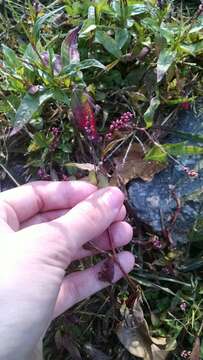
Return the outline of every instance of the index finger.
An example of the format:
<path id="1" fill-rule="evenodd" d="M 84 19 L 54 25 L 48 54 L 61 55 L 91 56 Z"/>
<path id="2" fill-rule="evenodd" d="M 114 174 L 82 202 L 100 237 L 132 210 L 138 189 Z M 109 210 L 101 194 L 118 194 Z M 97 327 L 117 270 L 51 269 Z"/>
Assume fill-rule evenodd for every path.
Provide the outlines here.
<path id="1" fill-rule="evenodd" d="M 124 197 L 121 191 L 117 188 L 111 187 L 106 187 L 108 188 L 98 190 L 74 207 L 66 214 L 50 222 L 31 226 L 17 233 L 22 237 L 35 239 L 33 243 L 41 248 L 45 257 L 55 264 L 59 262 L 59 266 L 65 269 L 79 248 L 87 242 L 101 235 L 116 219 L 123 205 Z"/>
<path id="2" fill-rule="evenodd" d="M 68 181 L 60 182 L 38 181 L 39 182 L 34 182 L 0 193 L 0 208 L 1 206 L 0 217 L 10 225 L 23 222 L 38 213 L 47 211 L 71 208 L 94 192 L 97 187 L 82 181 Z"/>

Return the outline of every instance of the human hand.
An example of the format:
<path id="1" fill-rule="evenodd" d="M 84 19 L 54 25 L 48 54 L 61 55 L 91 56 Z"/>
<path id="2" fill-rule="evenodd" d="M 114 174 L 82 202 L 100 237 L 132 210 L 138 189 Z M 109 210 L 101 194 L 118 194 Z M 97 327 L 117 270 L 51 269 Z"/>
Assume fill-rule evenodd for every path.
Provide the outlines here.
<path id="1" fill-rule="evenodd" d="M 132 229 L 127 223 L 122 221 L 125 216 L 125 209 L 123 205 L 123 195 L 118 188 L 109 188 L 98 190 L 92 185 L 79 181 L 77 182 L 35 182 L 4 192 L 0 194 L 0 226 L 1 242 L 0 265 L 0 359 L 9 360 L 20 360 L 27 359 L 53 319 L 78 302 L 109 285 L 109 284 L 98 280 L 98 274 L 102 266 L 102 262 L 91 268 L 73 273 L 65 276 L 65 271 L 72 261 L 91 255 L 92 253 L 84 249 L 83 245 L 93 239 L 97 247 L 105 250 L 109 249 L 108 238 L 106 230 L 109 228 L 116 247 L 127 244 L 132 239 Z M 134 256 L 128 252 L 120 252 L 118 259 L 125 271 L 128 272 L 134 267 Z M 120 269 L 115 264 L 115 273 L 113 283 L 123 276 Z"/>

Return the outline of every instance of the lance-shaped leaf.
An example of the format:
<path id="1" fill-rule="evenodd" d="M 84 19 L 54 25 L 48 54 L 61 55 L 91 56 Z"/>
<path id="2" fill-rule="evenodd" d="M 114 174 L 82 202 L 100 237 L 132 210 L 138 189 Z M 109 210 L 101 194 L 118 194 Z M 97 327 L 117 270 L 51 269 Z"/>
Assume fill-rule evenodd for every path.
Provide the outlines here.
<path id="1" fill-rule="evenodd" d="M 103 46 L 108 52 L 114 56 L 114 57 L 119 58 L 122 56 L 122 53 L 120 49 L 118 44 L 116 42 L 111 36 L 107 35 L 107 33 L 103 31 L 96 31 L 95 40 L 97 42 L 98 42 L 103 45 Z"/>
<path id="2" fill-rule="evenodd" d="M 96 124 L 93 106 L 93 101 L 89 95 L 85 92 L 81 90 L 74 90 L 73 93 L 71 101 L 72 109 L 73 114 L 76 127 L 78 127 L 84 134 L 89 140 L 94 141 L 98 139 L 97 129 L 96 128 Z"/>
<path id="3" fill-rule="evenodd" d="M 173 51 L 169 49 L 163 49 L 160 53 L 157 64 L 157 82 L 160 82 L 163 78 L 167 71 L 174 61 L 176 57 L 177 52 L 175 50 Z"/>
<path id="4" fill-rule="evenodd" d="M 62 63 L 64 66 L 73 63 L 79 63 L 80 61 L 80 56 L 78 48 L 78 35 L 81 28 L 81 26 L 78 26 L 73 29 L 74 30 L 69 31 L 68 35 L 66 37 L 62 43 L 61 49 L 61 53 Z"/>
<path id="5" fill-rule="evenodd" d="M 145 160 L 153 160 L 161 162 L 166 162 L 167 160 L 168 155 L 176 156 L 187 155 L 199 155 L 203 154 L 203 147 L 197 146 L 189 145 L 188 146 L 186 142 L 180 142 L 182 143 L 170 144 L 166 144 L 152 147 L 152 148 L 147 154 L 146 153 Z"/>
<path id="6" fill-rule="evenodd" d="M 158 97 L 153 97 L 150 102 L 150 104 L 148 108 L 144 114 L 144 120 L 146 124 L 147 129 L 148 128 L 151 127 L 153 123 L 153 119 L 156 111 L 158 108 L 160 104 L 160 101 Z"/>
<path id="7" fill-rule="evenodd" d="M 53 96 L 53 94 L 51 90 L 46 90 L 48 91 L 40 92 L 38 93 L 33 96 L 28 93 L 24 96 L 18 109 L 17 110 L 15 118 L 14 125 L 16 128 L 20 128 L 31 120 L 35 112 L 39 111 L 42 105 L 49 99 Z"/>

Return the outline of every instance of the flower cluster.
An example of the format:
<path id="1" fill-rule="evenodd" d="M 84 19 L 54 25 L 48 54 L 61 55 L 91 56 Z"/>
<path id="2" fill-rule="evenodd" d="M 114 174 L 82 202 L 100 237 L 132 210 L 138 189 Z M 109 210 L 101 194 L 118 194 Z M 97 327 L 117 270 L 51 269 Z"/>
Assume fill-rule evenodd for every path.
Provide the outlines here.
<path id="1" fill-rule="evenodd" d="M 50 132 L 53 138 L 53 139 L 50 145 L 50 149 L 51 151 L 55 151 L 58 146 L 59 142 L 60 133 L 60 129 L 56 127 L 52 127 Z"/>
<path id="2" fill-rule="evenodd" d="M 110 126 L 109 130 L 105 137 L 106 140 L 111 141 L 113 137 L 114 132 L 117 130 L 126 130 L 132 127 L 132 122 L 133 114 L 130 112 L 126 112 L 122 114 L 121 117 L 113 121 Z"/>
<path id="3" fill-rule="evenodd" d="M 191 355 L 191 351 L 183 350 L 181 353 L 181 357 L 184 359 L 189 359 Z"/>
<path id="4" fill-rule="evenodd" d="M 93 112 L 90 113 L 85 115 L 85 123 L 83 129 L 85 133 L 90 141 L 96 141 L 98 138 L 97 130 L 96 130 L 94 114 Z"/>

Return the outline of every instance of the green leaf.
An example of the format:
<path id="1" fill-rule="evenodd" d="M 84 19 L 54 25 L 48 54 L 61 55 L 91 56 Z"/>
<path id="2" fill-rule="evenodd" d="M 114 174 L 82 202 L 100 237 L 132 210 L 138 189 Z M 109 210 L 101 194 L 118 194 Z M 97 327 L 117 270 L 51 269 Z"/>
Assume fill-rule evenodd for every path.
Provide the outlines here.
<path id="1" fill-rule="evenodd" d="M 192 26 L 189 32 L 189 34 L 197 33 L 203 29 L 203 16 L 199 16 L 197 23 Z"/>
<path id="2" fill-rule="evenodd" d="M 195 43 L 189 44 L 184 44 L 180 45 L 180 48 L 181 50 L 194 56 L 198 54 L 203 54 L 203 40 L 200 41 Z"/>
<path id="3" fill-rule="evenodd" d="M 64 6 L 61 7 L 56 9 L 52 11 L 45 14 L 45 15 L 38 17 L 36 22 L 35 23 L 33 27 L 33 36 L 35 40 L 35 42 L 39 40 L 40 32 L 41 29 L 43 25 L 47 20 L 51 20 L 51 18 L 59 12 L 64 9 Z"/>
<path id="4" fill-rule="evenodd" d="M 98 42 L 103 45 L 103 46 L 108 52 L 114 56 L 114 57 L 119 58 L 122 56 L 122 53 L 119 48 L 116 42 L 113 38 L 106 34 L 106 32 L 102 31 L 96 31 L 95 40 L 97 42 Z"/>
<path id="5" fill-rule="evenodd" d="M 67 90 L 64 90 L 56 89 L 54 90 L 53 91 L 53 99 L 60 103 L 65 104 L 69 106 L 70 104 L 70 99 L 67 94 Z"/>
<path id="6" fill-rule="evenodd" d="M 36 52 L 33 48 L 31 44 L 27 44 L 29 45 L 27 46 L 23 55 L 23 59 L 30 61 L 33 63 L 37 62 L 38 60 L 39 62 L 39 57 Z M 28 64 L 27 66 L 29 66 Z"/>
<path id="7" fill-rule="evenodd" d="M 200 143 L 202 143 L 203 145 L 203 135 L 200 135 L 189 133 L 184 132 L 180 131 L 174 131 L 172 132 L 180 136 L 182 139 L 194 141 Z"/>
<path id="8" fill-rule="evenodd" d="M 100 68 L 104 70 L 106 69 L 105 65 L 104 65 L 99 61 L 95 59 L 88 59 L 81 61 L 79 65 L 78 65 L 80 70 L 82 70 L 93 67 Z"/>
<path id="9" fill-rule="evenodd" d="M 149 10 L 147 6 L 148 5 L 142 4 L 133 4 L 135 5 L 130 5 L 129 4 L 128 9 L 130 16 L 140 15 L 141 14 L 149 12 Z"/>
<path id="10" fill-rule="evenodd" d="M 175 39 L 175 36 L 178 32 L 178 27 L 176 26 L 169 26 L 169 24 L 164 24 L 166 23 L 162 22 L 160 28 L 160 32 L 161 36 L 165 38 L 168 44 L 174 43 Z"/>
<path id="11" fill-rule="evenodd" d="M 160 104 L 160 101 L 158 97 L 155 97 L 151 99 L 150 104 L 147 110 L 144 114 L 144 120 L 147 128 L 151 127 L 153 123 L 153 119 L 156 111 L 158 108 Z"/>
<path id="12" fill-rule="evenodd" d="M 47 90 L 42 93 L 39 93 L 33 96 L 27 93 L 22 100 L 20 105 L 16 113 L 14 124 L 15 127 L 21 127 L 30 121 L 35 112 L 39 111 L 41 106 L 49 99 L 53 96 L 53 92 L 51 90 Z"/>
<path id="13" fill-rule="evenodd" d="M 88 19 L 86 23 L 85 22 L 79 36 L 81 38 L 93 31 L 97 28 L 96 24 L 95 24 L 90 23 L 89 25 Z"/>
<path id="14" fill-rule="evenodd" d="M 126 29 L 116 29 L 115 36 L 115 41 L 117 45 L 117 47 L 121 50 L 126 43 L 128 39 L 128 30 Z"/>
<path id="15" fill-rule="evenodd" d="M 4 56 L 4 60 L 6 65 L 14 70 L 15 69 L 18 67 L 22 66 L 22 64 L 18 58 L 15 52 L 15 51 L 3 44 L 2 47 L 3 54 Z"/>
<path id="16" fill-rule="evenodd" d="M 196 155 L 203 154 L 203 147 L 195 146 L 191 145 L 187 145 L 186 141 L 181 143 L 171 144 L 164 144 L 164 149 L 170 154 L 174 156 L 187 155 Z"/>
<path id="17" fill-rule="evenodd" d="M 147 160 L 153 160 L 161 162 L 166 162 L 167 160 L 168 155 L 176 156 L 187 155 L 198 155 L 203 154 L 203 147 L 189 145 L 188 146 L 186 142 L 181 142 L 183 143 L 170 144 L 166 144 L 158 146 L 155 145 L 146 155 L 145 158 Z"/>
<path id="18" fill-rule="evenodd" d="M 99 68 L 105 70 L 106 68 L 102 63 L 95 59 L 86 59 L 77 64 L 70 64 L 67 66 L 65 66 L 62 72 L 62 74 L 65 74 L 71 77 L 73 77 L 77 75 L 78 71 L 79 71 L 94 67 Z"/>
<path id="19" fill-rule="evenodd" d="M 176 51 L 173 51 L 169 49 L 163 49 L 160 53 L 157 64 L 157 82 L 160 82 L 163 78 L 167 71 L 174 61 L 176 57 L 177 53 Z"/>
<path id="20" fill-rule="evenodd" d="M 51 138 L 49 139 L 46 137 L 45 132 L 44 134 L 41 130 L 34 135 L 34 137 L 31 142 L 28 148 L 28 152 L 32 152 L 37 151 L 44 148 L 48 147 L 52 139 Z"/>

